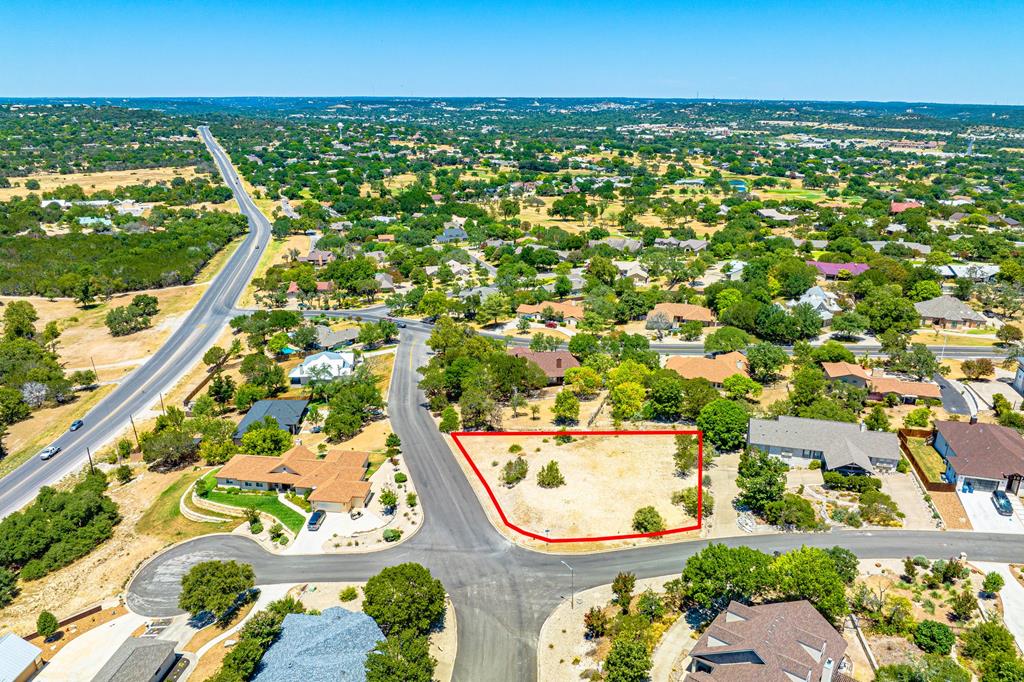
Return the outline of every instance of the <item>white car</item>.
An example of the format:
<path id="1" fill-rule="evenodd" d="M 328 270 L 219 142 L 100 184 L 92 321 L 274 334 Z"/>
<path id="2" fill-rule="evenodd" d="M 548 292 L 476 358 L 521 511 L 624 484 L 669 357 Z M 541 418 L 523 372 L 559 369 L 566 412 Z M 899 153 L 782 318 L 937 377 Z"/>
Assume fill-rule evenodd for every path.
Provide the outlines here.
<path id="1" fill-rule="evenodd" d="M 55 455 L 60 452 L 61 448 L 57 446 L 50 446 L 42 450 L 39 454 L 39 458 L 44 461 L 51 459 Z"/>

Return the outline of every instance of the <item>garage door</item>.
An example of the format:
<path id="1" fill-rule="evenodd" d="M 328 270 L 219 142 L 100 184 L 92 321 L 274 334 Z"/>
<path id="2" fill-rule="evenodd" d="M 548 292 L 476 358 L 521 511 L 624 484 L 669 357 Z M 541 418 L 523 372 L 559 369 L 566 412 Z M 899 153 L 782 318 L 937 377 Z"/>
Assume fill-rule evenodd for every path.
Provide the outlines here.
<path id="1" fill-rule="evenodd" d="M 991 492 L 997 489 L 999 485 L 997 481 L 982 479 L 966 478 L 966 482 L 972 486 L 975 492 Z"/>

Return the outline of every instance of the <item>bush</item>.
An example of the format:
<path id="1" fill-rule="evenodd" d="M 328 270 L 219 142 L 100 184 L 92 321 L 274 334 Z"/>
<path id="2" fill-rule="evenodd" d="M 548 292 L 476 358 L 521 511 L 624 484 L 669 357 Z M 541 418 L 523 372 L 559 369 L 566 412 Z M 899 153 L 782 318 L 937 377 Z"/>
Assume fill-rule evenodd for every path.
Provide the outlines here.
<path id="1" fill-rule="evenodd" d="M 955 641 L 955 635 L 947 625 L 933 620 L 924 620 L 917 625 L 914 632 L 914 642 L 921 649 L 927 653 L 949 654 Z"/>
<path id="2" fill-rule="evenodd" d="M 909 461 L 906 457 L 902 457 L 897 464 L 896 471 L 899 473 L 906 473 L 910 470 L 910 465 Z"/>
<path id="3" fill-rule="evenodd" d="M 384 541 L 389 543 L 397 541 L 401 537 L 402 533 L 399 529 L 386 529 L 383 533 L 383 537 Z"/>
<path id="4" fill-rule="evenodd" d="M 652 506 L 646 506 L 637 510 L 633 516 L 632 526 L 635 531 L 642 533 L 649 533 L 663 531 L 665 528 L 664 520 L 658 511 Z"/>
<path id="5" fill-rule="evenodd" d="M 449 405 L 443 409 L 439 426 L 439 430 L 444 433 L 450 433 L 457 430 L 459 427 L 459 418 L 457 413 L 453 407 Z"/>
<path id="6" fill-rule="evenodd" d="M 59 626 L 57 618 L 50 611 L 42 611 L 37 618 L 37 633 L 46 640 L 56 632 Z"/>
<path id="7" fill-rule="evenodd" d="M 671 499 L 673 504 L 683 506 L 684 510 L 689 516 L 696 517 L 698 513 L 697 486 L 693 486 L 673 493 Z M 704 490 L 702 496 L 701 505 L 702 507 L 701 514 L 703 518 L 708 518 L 713 514 L 714 504 L 714 499 L 710 491 Z"/>
<path id="8" fill-rule="evenodd" d="M 960 650 L 963 655 L 971 659 L 982 661 L 1002 654 L 1016 655 L 1016 647 L 1013 636 L 1004 626 L 993 622 L 985 622 L 979 624 L 962 634 L 962 643 Z"/>
<path id="9" fill-rule="evenodd" d="M 250 522 L 249 526 L 251 534 L 255 535 L 259 535 L 264 530 L 264 526 L 258 519 L 254 522 Z"/>
<path id="10" fill-rule="evenodd" d="M 614 640 L 605 662 L 606 682 L 640 682 L 647 679 L 652 665 L 649 651 L 646 643 L 630 637 L 620 636 Z"/>
<path id="11" fill-rule="evenodd" d="M 808 464 L 808 469 L 813 470 L 819 470 L 822 468 L 822 464 L 820 460 L 814 459 Z"/>
<path id="12" fill-rule="evenodd" d="M 254 585 L 254 573 L 251 565 L 238 563 L 234 561 L 214 561 L 198 562 L 182 577 L 178 606 L 193 616 L 208 611 L 218 616 L 226 612 L 235 602 L 239 594 L 251 589 Z"/>
<path id="13" fill-rule="evenodd" d="M 1004 587 L 1005 582 L 1003 576 L 996 572 L 989 572 L 984 579 L 982 589 L 986 594 L 994 596 L 997 593 Z"/>
<path id="14" fill-rule="evenodd" d="M 881 480 L 867 475 L 846 475 L 839 472 L 831 471 L 827 471 L 823 473 L 823 478 L 825 486 L 831 489 L 853 492 L 861 494 L 869 490 L 880 490 L 881 486 Z"/>
<path id="15" fill-rule="evenodd" d="M 411 508 L 415 508 L 418 503 L 418 499 L 416 493 L 409 492 L 406 496 L 406 502 L 407 506 Z"/>
<path id="16" fill-rule="evenodd" d="M 126 464 L 122 464 L 115 469 L 115 476 L 121 484 L 126 484 L 132 480 L 133 476 L 132 470 L 130 466 Z"/>
<path id="17" fill-rule="evenodd" d="M 345 588 L 340 592 L 339 596 L 339 600 L 343 602 L 347 602 L 354 601 L 358 596 L 358 592 L 357 588 L 353 586 L 350 586 Z"/>
<path id="18" fill-rule="evenodd" d="M 20 591 L 17 584 L 17 578 L 15 574 L 6 568 L 0 567 L 0 608 L 8 605 L 16 598 Z"/>
<path id="19" fill-rule="evenodd" d="M 893 499 L 888 495 L 878 490 L 869 490 L 861 495 L 859 510 L 861 516 L 869 523 L 885 526 L 897 526 L 901 524 L 901 519 L 906 515 L 901 512 Z"/>
<path id="20" fill-rule="evenodd" d="M 528 462 L 521 456 L 509 461 L 504 466 L 500 478 L 505 485 L 511 487 L 523 480 L 526 476 L 528 471 Z"/>
<path id="21" fill-rule="evenodd" d="M 584 616 L 585 636 L 589 639 L 593 639 L 603 637 L 608 631 L 610 619 L 599 607 L 595 606 L 590 608 Z"/>
<path id="22" fill-rule="evenodd" d="M 793 528 L 799 530 L 817 530 L 820 525 L 815 512 L 810 502 L 796 494 L 786 493 L 781 500 L 769 503 L 765 508 L 764 513 L 765 520 L 774 525 Z"/>
<path id="23" fill-rule="evenodd" d="M 537 481 L 539 486 L 543 488 L 551 488 L 563 486 L 565 482 L 564 478 L 559 469 L 558 463 L 552 460 L 538 471 Z"/>
<path id="24" fill-rule="evenodd" d="M 401 472 L 396 472 L 394 475 L 394 480 L 396 484 L 400 484 L 407 483 L 408 479 L 407 475 Z"/>

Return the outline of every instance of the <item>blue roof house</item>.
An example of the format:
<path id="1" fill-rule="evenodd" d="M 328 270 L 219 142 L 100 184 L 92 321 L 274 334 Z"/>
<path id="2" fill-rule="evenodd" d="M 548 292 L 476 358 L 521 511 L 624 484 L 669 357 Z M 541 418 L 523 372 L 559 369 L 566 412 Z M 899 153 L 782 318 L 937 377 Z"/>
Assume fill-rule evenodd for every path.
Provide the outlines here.
<path id="1" fill-rule="evenodd" d="M 351 611 L 338 607 L 325 609 L 320 616 L 304 614 L 289 614 L 284 617 L 281 635 L 266 652 L 255 677 L 255 682 L 362 682 L 366 680 L 364 665 L 368 653 L 384 636 L 374 620 L 364 613 Z"/>

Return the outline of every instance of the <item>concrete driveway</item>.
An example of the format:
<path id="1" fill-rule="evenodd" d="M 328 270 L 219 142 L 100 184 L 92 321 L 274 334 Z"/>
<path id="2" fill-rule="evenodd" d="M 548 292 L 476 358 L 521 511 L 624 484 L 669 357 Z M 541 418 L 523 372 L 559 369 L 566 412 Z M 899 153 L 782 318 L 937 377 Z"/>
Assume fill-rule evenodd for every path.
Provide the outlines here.
<path id="1" fill-rule="evenodd" d="M 131 634 L 137 628 L 151 619 L 134 613 L 128 613 L 101 625 L 83 634 L 70 642 L 57 653 L 53 659 L 34 679 L 43 682 L 49 681 L 60 682 L 87 682 L 95 676 L 117 649 Z"/>
<path id="2" fill-rule="evenodd" d="M 294 541 L 281 552 L 285 554 L 320 554 L 325 552 L 324 545 L 332 540 L 342 542 L 346 541 L 357 533 L 367 532 L 382 527 L 387 521 L 372 511 L 364 508 L 363 515 L 358 519 L 352 520 L 348 513 L 328 512 L 320 528 L 315 531 L 309 531 L 304 524 Z"/>
<path id="3" fill-rule="evenodd" d="M 999 515 L 993 503 L 991 493 L 983 492 L 965 493 L 958 491 L 958 496 L 975 531 L 1024 534 L 1024 524 L 1016 514 L 1010 517 Z"/>

